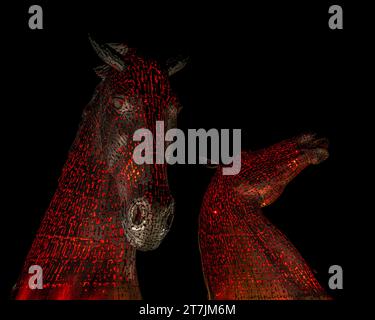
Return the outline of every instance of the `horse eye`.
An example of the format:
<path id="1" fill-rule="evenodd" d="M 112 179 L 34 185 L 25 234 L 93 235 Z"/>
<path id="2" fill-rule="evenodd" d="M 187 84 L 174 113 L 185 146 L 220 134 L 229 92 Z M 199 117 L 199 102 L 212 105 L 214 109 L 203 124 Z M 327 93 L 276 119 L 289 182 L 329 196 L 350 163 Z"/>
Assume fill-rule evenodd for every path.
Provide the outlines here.
<path id="1" fill-rule="evenodd" d="M 122 97 L 113 97 L 112 101 L 113 101 L 114 108 L 119 112 L 122 113 L 129 112 L 132 110 L 132 106 L 126 98 Z"/>
<path id="2" fill-rule="evenodd" d="M 120 109 L 124 107 L 123 106 L 125 103 L 125 99 L 123 98 L 118 97 L 114 97 L 113 100 L 113 104 L 116 109 Z"/>

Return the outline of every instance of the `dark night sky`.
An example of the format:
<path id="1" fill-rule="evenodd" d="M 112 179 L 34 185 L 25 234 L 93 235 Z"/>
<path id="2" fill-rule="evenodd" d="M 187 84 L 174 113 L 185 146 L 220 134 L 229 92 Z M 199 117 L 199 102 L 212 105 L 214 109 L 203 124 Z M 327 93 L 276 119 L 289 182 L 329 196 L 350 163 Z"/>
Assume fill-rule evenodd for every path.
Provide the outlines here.
<path id="1" fill-rule="evenodd" d="M 90 99 L 98 80 L 92 70 L 100 62 L 91 49 L 87 36 L 89 32 L 102 42 L 127 42 L 144 54 L 162 60 L 178 54 L 190 55 L 192 63 L 171 81 L 184 107 L 179 118 L 179 128 L 242 128 L 243 148 L 255 150 L 307 131 L 313 131 L 329 139 L 331 156 L 325 163 L 307 169 L 291 183 L 278 201 L 264 210 L 267 216 L 284 231 L 317 273 L 317 277 L 325 287 L 328 280 L 328 266 L 339 263 L 349 275 L 351 268 L 347 252 L 350 242 L 351 215 L 356 208 L 351 186 L 355 175 L 351 170 L 355 154 L 348 151 L 348 144 L 353 146 L 357 139 L 353 137 L 354 126 L 360 124 L 361 108 L 358 97 L 362 43 L 353 22 L 358 9 L 349 7 L 344 32 L 328 30 L 328 5 L 307 4 L 230 6 L 193 7 L 189 2 L 168 8 L 127 5 L 110 5 L 106 1 L 101 4 L 74 5 L 46 2 L 44 6 L 45 26 L 44 31 L 30 31 L 27 27 L 27 4 L 9 9 L 14 18 L 7 26 L 12 32 L 5 35 L 7 52 L 3 65 L 9 78 L 4 92 L 8 107 L 4 112 L 7 155 L 5 176 L 7 188 L 3 191 L 7 218 L 6 229 L 11 231 L 6 237 L 7 262 L 5 268 L 6 279 L 2 296 L 6 298 L 19 273 L 26 254 L 54 191 L 69 148 L 74 138 L 83 108 Z M 205 301 L 206 294 L 201 272 L 197 240 L 197 220 L 202 197 L 213 172 L 200 166 L 178 165 L 170 169 L 170 184 L 177 201 L 177 209 L 173 228 L 159 249 L 138 255 L 138 274 L 144 299 L 167 301 Z M 329 292 L 340 301 L 350 294 L 350 278 L 344 292 Z M 354 111 L 346 105 L 356 106 Z"/>

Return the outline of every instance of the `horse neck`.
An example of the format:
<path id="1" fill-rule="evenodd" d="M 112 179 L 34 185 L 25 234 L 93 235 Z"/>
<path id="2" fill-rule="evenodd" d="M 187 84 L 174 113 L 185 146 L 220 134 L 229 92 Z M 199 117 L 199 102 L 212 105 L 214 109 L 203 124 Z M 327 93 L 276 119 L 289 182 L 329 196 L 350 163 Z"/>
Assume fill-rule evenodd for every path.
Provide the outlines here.
<path id="1" fill-rule="evenodd" d="M 110 283 L 108 290 L 114 290 L 116 293 L 105 293 L 106 296 L 131 297 L 139 297 L 139 292 L 135 266 L 135 249 L 126 240 L 121 223 L 121 209 L 117 191 L 101 155 L 100 146 L 100 137 L 96 125 L 86 119 L 82 123 L 72 146 L 58 182 L 58 187 L 47 210 L 27 258 L 23 272 L 28 279 L 27 270 L 30 265 L 35 264 L 43 266 L 45 286 L 58 284 L 64 286 L 70 283 L 82 287 L 96 284 Z"/>
<path id="2" fill-rule="evenodd" d="M 117 238 L 124 242 L 124 238 L 123 230 L 121 226 L 121 211 L 124 205 L 119 197 L 117 189 L 112 177 L 109 172 L 101 150 L 101 144 L 99 130 L 99 126 L 91 119 L 85 119 L 80 126 L 77 136 L 72 146 L 58 182 L 58 187 L 49 207 L 47 214 L 51 216 L 59 226 L 64 226 L 64 223 L 71 228 L 71 231 L 64 229 L 65 236 L 73 236 L 91 239 L 102 243 L 107 241 L 116 241 Z"/>
<path id="3" fill-rule="evenodd" d="M 262 214 L 260 206 L 251 201 L 247 201 L 237 193 L 233 193 L 230 188 L 225 188 L 219 183 L 210 184 L 207 194 L 204 199 L 203 206 L 200 216 L 200 226 L 199 230 L 201 255 L 204 275 L 210 298 L 219 299 L 288 299 L 305 297 L 324 298 L 325 294 L 322 288 L 315 278 L 309 267 L 297 250 L 282 232 L 276 227 Z M 268 280 L 264 278 L 269 277 L 276 280 Z M 218 191 L 223 190 L 227 192 Z"/>

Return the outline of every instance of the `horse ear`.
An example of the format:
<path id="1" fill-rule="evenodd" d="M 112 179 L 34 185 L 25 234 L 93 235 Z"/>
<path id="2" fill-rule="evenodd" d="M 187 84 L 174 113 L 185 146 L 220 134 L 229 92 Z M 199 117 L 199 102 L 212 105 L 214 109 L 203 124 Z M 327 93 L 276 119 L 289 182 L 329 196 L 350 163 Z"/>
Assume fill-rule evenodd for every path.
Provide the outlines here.
<path id="1" fill-rule="evenodd" d="M 91 36 L 89 34 L 89 40 L 94 50 L 97 54 L 103 61 L 104 62 L 111 67 L 119 71 L 123 71 L 124 70 L 126 66 L 121 54 L 119 50 L 124 50 L 124 48 L 120 48 L 114 44 L 100 44 L 93 40 Z"/>
<path id="2" fill-rule="evenodd" d="M 124 56 L 125 55 L 128 53 L 129 49 L 129 48 L 126 44 L 118 43 L 108 43 L 108 47 L 109 46 L 115 50 L 115 51 Z"/>
<path id="3" fill-rule="evenodd" d="M 177 56 L 179 57 L 168 59 L 168 60 L 166 64 L 168 69 L 168 75 L 171 76 L 182 70 L 185 66 L 189 63 L 190 59 L 189 57 Z"/>
<path id="4" fill-rule="evenodd" d="M 106 65 L 102 65 L 100 66 L 99 66 L 95 68 L 94 67 L 94 71 L 97 75 L 98 76 L 103 79 L 105 79 L 107 76 L 111 68 L 110 66 Z"/>

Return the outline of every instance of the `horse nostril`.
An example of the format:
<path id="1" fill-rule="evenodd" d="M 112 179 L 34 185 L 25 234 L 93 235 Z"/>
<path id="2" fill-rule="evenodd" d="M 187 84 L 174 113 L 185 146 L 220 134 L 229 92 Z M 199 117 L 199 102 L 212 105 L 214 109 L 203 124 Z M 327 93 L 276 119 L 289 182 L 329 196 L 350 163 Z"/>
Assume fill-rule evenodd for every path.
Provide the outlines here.
<path id="1" fill-rule="evenodd" d="M 145 225 L 147 217 L 150 212 L 151 209 L 148 201 L 144 198 L 137 198 L 139 199 L 134 200 L 132 204 L 130 206 L 128 212 L 128 217 L 127 219 L 131 229 L 135 231 L 137 230 L 141 230 Z"/>
<path id="2" fill-rule="evenodd" d="M 142 216 L 143 214 L 140 208 L 138 206 L 135 211 L 136 211 L 133 217 L 134 217 L 133 222 L 136 225 L 138 225 L 142 223 Z"/>

